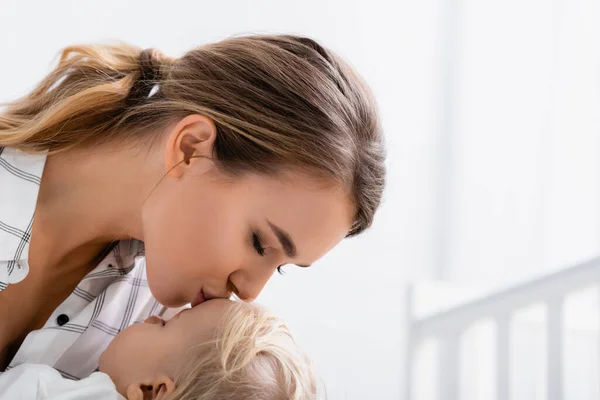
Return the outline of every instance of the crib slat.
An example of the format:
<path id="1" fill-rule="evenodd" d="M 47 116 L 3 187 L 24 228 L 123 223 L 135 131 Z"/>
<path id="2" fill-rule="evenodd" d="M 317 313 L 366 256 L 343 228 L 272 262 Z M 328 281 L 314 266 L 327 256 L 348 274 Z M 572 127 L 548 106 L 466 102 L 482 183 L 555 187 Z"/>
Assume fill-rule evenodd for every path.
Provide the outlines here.
<path id="1" fill-rule="evenodd" d="M 563 310 L 564 298 L 561 296 L 557 296 L 547 301 L 547 323 L 546 325 L 547 331 L 547 394 L 548 400 L 563 400 Z"/>
<path id="2" fill-rule="evenodd" d="M 438 399 L 443 400 L 459 400 L 459 380 L 460 362 L 459 358 L 460 344 L 460 334 L 457 332 L 452 332 L 440 338 L 439 345 L 439 364 L 438 377 L 439 381 L 438 390 Z"/>
<path id="3" fill-rule="evenodd" d="M 509 360 L 510 348 L 510 314 L 503 314 L 496 318 L 497 331 L 496 356 L 497 363 L 496 374 L 496 400 L 509 400 L 509 391 L 510 389 L 509 376 L 510 358 Z"/>

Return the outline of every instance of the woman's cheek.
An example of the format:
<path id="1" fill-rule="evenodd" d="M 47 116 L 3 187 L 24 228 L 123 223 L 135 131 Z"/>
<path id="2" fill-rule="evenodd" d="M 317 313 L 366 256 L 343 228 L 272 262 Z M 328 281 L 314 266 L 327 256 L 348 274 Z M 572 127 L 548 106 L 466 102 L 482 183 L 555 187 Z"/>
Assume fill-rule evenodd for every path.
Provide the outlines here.
<path id="1" fill-rule="evenodd" d="M 203 259 L 202 268 L 209 271 L 204 271 L 211 276 L 220 276 L 224 273 L 231 273 L 230 269 L 234 267 L 237 256 L 235 249 L 231 245 L 231 238 L 223 237 L 220 235 L 215 235 L 207 239 L 202 245 L 202 254 L 199 254 L 199 258 Z"/>
<path id="2" fill-rule="evenodd" d="M 223 278 L 228 279 L 230 274 L 245 267 L 251 261 L 250 258 L 254 255 L 250 242 L 250 234 L 247 229 L 229 224 L 224 226 L 210 239 L 211 249 L 206 251 L 210 256 L 210 264 L 214 270 L 214 275 Z"/>

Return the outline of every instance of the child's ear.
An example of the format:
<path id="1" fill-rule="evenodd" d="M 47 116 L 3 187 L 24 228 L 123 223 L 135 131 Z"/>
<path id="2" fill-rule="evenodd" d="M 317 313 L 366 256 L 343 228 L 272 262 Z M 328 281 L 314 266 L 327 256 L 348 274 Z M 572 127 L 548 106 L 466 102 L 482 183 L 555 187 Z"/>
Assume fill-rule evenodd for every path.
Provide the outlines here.
<path id="1" fill-rule="evenodd" d="M 174 381 L 170 378 L 165 376 L 160 376 L 160 377 L 142 382 L 134 383 L 129 386 L 127 390 L 127 400 L 166 400 L 174 393 L 175 389 Z"/>

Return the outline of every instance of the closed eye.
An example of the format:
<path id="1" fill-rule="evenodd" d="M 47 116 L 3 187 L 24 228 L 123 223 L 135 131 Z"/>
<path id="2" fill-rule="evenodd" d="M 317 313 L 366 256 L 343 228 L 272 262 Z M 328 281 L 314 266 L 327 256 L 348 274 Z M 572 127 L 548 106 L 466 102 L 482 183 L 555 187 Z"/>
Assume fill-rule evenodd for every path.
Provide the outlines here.
<path id="1" fill-rule="evenodd" d="M 263 242 L 261 238 L 257 232 L 253 232 L 252 235 L 252 245 L 257 254 L 264 258 L 265 255 L 265 248 L 263 244 Z"/>

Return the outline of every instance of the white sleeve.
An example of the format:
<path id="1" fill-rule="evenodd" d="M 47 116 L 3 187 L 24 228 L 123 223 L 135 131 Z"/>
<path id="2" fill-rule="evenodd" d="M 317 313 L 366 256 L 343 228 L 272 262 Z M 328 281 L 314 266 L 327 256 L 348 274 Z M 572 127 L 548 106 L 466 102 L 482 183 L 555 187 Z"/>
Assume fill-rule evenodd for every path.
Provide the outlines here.
<path id="1" fill-rule="evenodd" d="M 113 383 L 107 375 L 99 372 L 93 373 L 90 377 L 76 381 L 63 378 L 56 370 L 46 365 L 36 364 L 23 364 L 0 374 L 0 400 L 122 400 L 126 399 L 117 392 Z"/>
<path id="2" fill-rule="evenodd" d="M 0 400 L 34 400 L 43 399 L 43 395 L 40 389 L 40 383 L 47 379 L 62 379 L 59 373 L 49 366 L 30 364 L 23 364 L 0 374 Z"/>
<path id="3" fill-rule="evenodd" d="M 44 400 L 127 400 L 118 393 L 113 382 L 108 375 L 100 372 L 95 372 L 87 378 L 77 381 L 65 379 L 49 381 L 44 389 L 46 397 L 43 397 Z"/>

